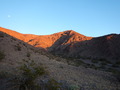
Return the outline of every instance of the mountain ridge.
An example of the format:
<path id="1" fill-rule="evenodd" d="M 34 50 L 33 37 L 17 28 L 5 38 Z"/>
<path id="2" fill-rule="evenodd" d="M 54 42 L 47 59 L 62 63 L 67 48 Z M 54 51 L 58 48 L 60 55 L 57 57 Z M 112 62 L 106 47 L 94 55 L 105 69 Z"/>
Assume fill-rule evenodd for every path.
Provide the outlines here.
<path id="1" fill-rule="evenodd" d="M 68 30 L 61 32 L 56 33 L 48 35 L 40 35 L 26 34 L 19 33 L 15 31 L 7 29 L 0 27 L 0 31 L 2 31 L 14 37 L 24 41 L 25 42 L 26 42 L 36 47 L 40 47 L 47 48 L 51 46 L 54 42 L 62 36 L 68 35 L 69 36 L 76 36 L 74 37 L 75 39 L 76 37 L 77 36 L 82 37 L 81 39 L 85 37 L 87 38 L 84 40 L 89 39 L 93 37 L 87 37 L 72 30 Z M 36 45 L 36 41 L 38 43 L 39 41 L 39 43 L 43 43 L 42 46 L 41 46 L 37 44 Z M 40 42 L 40 39 L 44 39 L 43 40 Z M 43 42 L 45 41 L 48 43 Z M 76 40 L 79 41 L 81 40 Z M 49 44 L 51 45 L 48 45 Z"/>
<path id="2" fill-rule="evenodd" d="M 7 29 L 0 27 L 0 31 L 4 32 L 27 43 L 35 47 L 42 48 L 43 48 L 51 53 L 55 55 L 59 55 L 65 57 L 79 58 L 83 57 L 95 59 L 93 58 L 102 58 L 112 60 L 112 59 L 116 60 L 120 60 L 120 52 L 119 54 L 120 46 L 120 34 L 110 34 L 98 37 L 88 37 L 78 33 L 72 30 L 69 30 L 52 34 L 50 35 L 39 35 L 23 34 Z"/>

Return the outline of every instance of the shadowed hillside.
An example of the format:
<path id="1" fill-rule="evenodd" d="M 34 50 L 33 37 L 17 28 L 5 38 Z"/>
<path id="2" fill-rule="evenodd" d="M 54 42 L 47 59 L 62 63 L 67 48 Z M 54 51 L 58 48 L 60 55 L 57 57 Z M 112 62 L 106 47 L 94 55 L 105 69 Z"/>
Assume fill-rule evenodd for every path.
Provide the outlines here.
<path id="1" fill-rule="evenodd" d="M 103 59 L 118 60 L 116 61 L 120 60 L 120 51 L 119 53 L 120 49 L 120 35 L 118 34 L 112 34 L 108 35 L 99 37 L 93 38 L 90 40 L 86 40 L 78 41 L 76 40 L 72 42 L 68 43 L 64 43 L 60 44 L 60 40 L 62 39 L 61 37 L 59 41 L 58 39 L 48 50 L 53 53 L 53 54 L 58 55 L 65 57 L 67 57 L 78 58 L 78 59 L 82 57 L 85 58 L 94 58 L 92 59 L 96 58 L 101 59 L 101 58 Z M 66 40 L 65 38 L 62 40 Z M 70 40 L 69 38 L 68 42 Z"/>

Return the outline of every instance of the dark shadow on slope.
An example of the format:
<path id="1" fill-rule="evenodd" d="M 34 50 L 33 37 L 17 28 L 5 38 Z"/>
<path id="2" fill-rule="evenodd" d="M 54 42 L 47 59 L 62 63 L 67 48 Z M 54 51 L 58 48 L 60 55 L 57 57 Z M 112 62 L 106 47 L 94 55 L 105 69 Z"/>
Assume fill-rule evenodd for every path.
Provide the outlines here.
<path id="1" fill-rule="evenodd" d="M 108 35 L 100 37 L 94 38 L 90 40 L 88 40 L 77 42 L 66 43 L 70 38 L 72 36 L 64 36 L 58 39 L 52 46 L 48 48 L 48 51 L 55 55 L 64 56 L 62 57 L 81 58 L 88 58 L 88 59 L 92 58 L 105 59 L 116 60 L 120 60 L 120 51 L 119 53 L 120 49 L 120 35 L 118 34 L 119 35 L 115 34 L 112 34 Z"/>

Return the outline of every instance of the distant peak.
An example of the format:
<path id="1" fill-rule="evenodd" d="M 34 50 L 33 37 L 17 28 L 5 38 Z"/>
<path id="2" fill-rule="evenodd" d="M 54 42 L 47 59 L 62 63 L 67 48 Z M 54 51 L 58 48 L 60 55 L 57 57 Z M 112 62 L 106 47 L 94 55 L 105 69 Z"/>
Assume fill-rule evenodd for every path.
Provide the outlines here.
<path id="1" fill-rule="evenodd" d="M 118 35 L 115 33 L 111 33 L 113 34 L 109 34 L 106 36 L 112 36 L 110 35 L 114 36 L 112 35 Z"/>
<path id="2" fill-rule="evenodd" d="M 79 33 L 73 30 L 67 30 L 62 32 L 65 34 L 70 35 L 79 34 Z"/>
<path id="3" fill-rule="evenodd" d="M 63 31 L 66 32 L 76 32 L 73 30 L 65 30 L 67 31 Z"/>

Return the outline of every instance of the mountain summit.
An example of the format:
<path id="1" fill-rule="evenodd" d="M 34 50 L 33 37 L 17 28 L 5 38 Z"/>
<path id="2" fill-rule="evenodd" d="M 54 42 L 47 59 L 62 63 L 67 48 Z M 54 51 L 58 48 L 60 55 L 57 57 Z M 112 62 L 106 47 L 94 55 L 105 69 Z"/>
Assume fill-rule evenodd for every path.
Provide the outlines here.
<path id="1" fill-rule="evenodd" d="M 41 35 L 35 38 L 30 40 L 28 43 L 36 47 L 42 47 L 47 49 L 57 43 L 57 44 L 61 45 L 59 44 L 65 44 L 73 42 L 87 40 L 91 39 L 91 37 L 87 37 L 76 32 L 72 30 L 68 30 L 66 31 L 57 33 L 49 35 Z"/>

